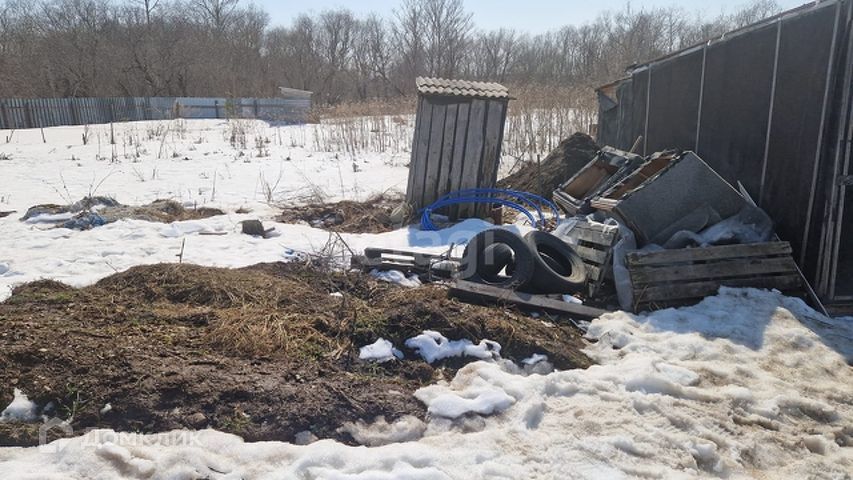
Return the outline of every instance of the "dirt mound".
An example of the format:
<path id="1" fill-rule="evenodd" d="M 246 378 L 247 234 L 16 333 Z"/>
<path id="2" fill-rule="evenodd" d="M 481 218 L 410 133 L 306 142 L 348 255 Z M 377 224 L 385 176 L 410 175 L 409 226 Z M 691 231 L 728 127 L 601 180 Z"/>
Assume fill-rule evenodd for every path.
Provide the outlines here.
<path id="1" fill-rule="evenodd" d="M 400 205 L 403 200 L 402 195 L 380 194 L 364 202 L 344 201 L 328 204 L 316 204 L 285 209 L 275 220 L 284 223 L 290 223 L 305 222 L 314 227 L 334 230 L 347 233 L 383 233 L 399 227 L 393 223 L 391 216 L 393 209 Z"/>
<path id="2" fill-rule="evenodd" d="M 553 191 L 561 184 L 570 178 L 591 160 L 600 148 L 590 136 L 582 133 L 576 133 L 562 141 L 546 158 L 541 161 L 541 170 L 536 162 L 528 162 L 516 172 L 498 181 L 498 187 L 513 189 L 535 193 L 550 198 Z"/>
<path id="3" fill-rule="evenodd" d="M 224 214 L 222 210 L 205 207 L 188 209 L 176 201 L 162 199 L 156 200 L 147 205 L 135 206 L 122 205 L 110 197 L 85 197 L 79 201 L 69 205 L 43 204 L 30 207 L 21 220 L 25 221 L 41 215 L 55 215 L 67 213 L 75 214 L 71 219 L 59 218 L 53 221 L 57 226 L 68 228 L 83 230 L 114 222 L 123 219 L 128 219 L 166 223 L 178 221 L 201 219 Z"/>
<path id="4" fill-rule="evenodd" d="M 154 201 L 149 204 L 140 206 L 131 206 L 119 205 L 115 207 L 108 207 L 98 212 L 110 221 L 121 219 L 131 219 L 165 223 L 180 221 L 201 219 L 224 214 L 223 210 L 207 207 L 187 208 L 175 201 L 159 199 Z"/>
<path id="5" fill-rule="evenodd" d="M 383 283 L 361 273 L 327 272 L 307 265 L 274 263 L 232 270 L 184 265 L 138 266 L 83 289 L 73 289 L 56 282 L 40 281 L 17 288 L 10 299 L 0 305 L 0 386 L 0 406 L 11 401 L 12 387 L 20 388 L 37 404 L 55 406 L 44 415 L 66 419 L 73 416 L 72 425 L 78 433 L 89 427 L 148 432 L 182 428 L 214 428 L 241 435 L 250 440 L 293 440 L 295 434 L 308 429 L 320 437 L 351 441 L 347 434 L 336 431 L 343 422 L 383 415 L 390 420 L 409 414 L 424 417 L 424 407 L 410 395 L 420 386 L 451 375 L 468 360 L 453 359 L 431 366 L 403 347 L 404 340 L 426 329 L 438 330 L 450 338 L 491 339 L 502 343 L 504 357 L 520 360 L 534 353 L 545 353 L 560 368 L 586 367 L 590 362 L 579 350 L 584 345 L 574 327 L 543 322 L 509 309 L 468 305 L 448 298 L 444 287 L 432 286 L 411 290 Z M 388 338 L 406 353 L 406 360 L 378 365 L 358 361 L 358 348 L 380 337 Z M 0 444 L 36 444 L 37 425 L 0 424 Z"/>

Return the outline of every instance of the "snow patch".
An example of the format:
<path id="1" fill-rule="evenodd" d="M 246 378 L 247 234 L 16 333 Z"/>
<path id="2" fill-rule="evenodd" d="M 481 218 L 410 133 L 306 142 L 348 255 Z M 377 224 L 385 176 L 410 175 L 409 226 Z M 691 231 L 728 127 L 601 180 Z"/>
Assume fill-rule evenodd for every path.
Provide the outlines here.
<path id="1" fill-rule="evenodd" d="M 20 390 L 16 388 L 13 391 L 13 400 L 0 414 L 0 422 L 8 422 L 12 421 L 21 422 L 30 422 L 38 419 L 37 410 L 37 405 L 33 402 Z"/>
<path id="2" fill-rule="evenodd" d="M 420 287 L 422 284 L 419 278 L 415 274 L 407 278 L 403 272 L 396 270 L 381 271 L 373 269 L 369 274 L 378 280 L 399 285 L 404 287 L 413 288 Z"/>
<path id="3" fill-rule="evenodd" d="M 467 356 L 483 359 L 492 359 L 500 357 L 501 346 L 496 342 L 484 339 L 476 346 L 468 339 L 450 341 L 439 332 L 428 330 L 419 335 L 405 341 L 406 346 L 417 351 L 426 362 L 431 363 L 445 358 Z"/>
<path id="4" fill-rule="evenodd" d="M 360 346 L 359 359 L 367 361 L 373 361 L 378 363 L 382 363 L 398 359 L 402 359 L 404 356 L 402 352 L 395 348 L 391 342 L 382 338 L 380 338 L 372 344 L 361 347 Z"/>
<path id="5" fill-rule="evenodd" d="M 372 446 L 380 446 L 395 443 L 415 441 L 422 437 L 427 428 L 426 423 L 416 417 L 407 415 L 392 423 L 388 423 L 384 417 L 380 416 L 372 424 L 360 420 L 356 422 L 346 422 L 338 431 L 348 433 L 361 445 Z"/>

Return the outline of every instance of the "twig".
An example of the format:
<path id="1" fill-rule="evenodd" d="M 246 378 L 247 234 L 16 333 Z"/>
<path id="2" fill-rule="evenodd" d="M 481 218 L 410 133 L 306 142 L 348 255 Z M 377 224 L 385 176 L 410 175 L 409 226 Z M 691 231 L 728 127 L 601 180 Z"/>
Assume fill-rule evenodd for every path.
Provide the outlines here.
<path id="1" fill-rule="evenodd" d="M 186 239 L 185 236 L 182 240 L 181 248 L 180 253 L 175 256 L 177 256 L 179 260 L 179 264 L 182 264 Z"/>

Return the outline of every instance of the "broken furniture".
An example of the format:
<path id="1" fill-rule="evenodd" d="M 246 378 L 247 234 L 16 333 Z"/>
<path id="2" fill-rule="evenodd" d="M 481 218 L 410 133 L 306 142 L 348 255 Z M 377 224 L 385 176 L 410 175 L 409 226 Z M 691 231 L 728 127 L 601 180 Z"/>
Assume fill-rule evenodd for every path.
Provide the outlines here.
<path id="1" fill-rule="evenodd" d="M 475 82 L 418 77 L 416 81 L 418 93 L 418 104 L 406 196 L 406 201 L 416 213 L 450 192 L 475 188 L 490 188 L 495 187 L 509 96 L 508 90 L 504 86 L 494 83 Z M 464 204 L 448 207 L 449 218 L 482 216 L 488 211 L 484 205 Z"/>
<path id="2" fill-rule="evenodd" d="M 620 200 L 628 193 L 641 185 L 665 168 L 675 159 L 675 152 L 658 152 L 654 154 L 644 163 L 620 180 L 616 182 L 611 182 L 611 186 L 599 196 L 591 199 L 591 206 L 596 209 L 603 210 L 611 210 L 618 200 Z"/>
<path id="3" fill-rule="evenodd" d="M 626 261 L 633 289 L 634 311 L 663 308 L 697 302 L 707 296 L 715 295 L 720 286 L 776 289 L 786 293 L 801 294 L 802 282 L 795 263 L 791 255 L 791 245 L 787 242 L 760 243 L 716 246 L 645 252 L 639 251 L 627 254 Z"/>
<path id="4" fill-rule="evenodd" d="M 586 200 L 609 187 L 613 182 L 622 179 L 641 164 L 644 160 L 641 156 L 622 151 L 609 147 L 603 147 L 593 160 L 553 192 L 553 199 L 568 213 L 572 215 L 580 212 Z"/>

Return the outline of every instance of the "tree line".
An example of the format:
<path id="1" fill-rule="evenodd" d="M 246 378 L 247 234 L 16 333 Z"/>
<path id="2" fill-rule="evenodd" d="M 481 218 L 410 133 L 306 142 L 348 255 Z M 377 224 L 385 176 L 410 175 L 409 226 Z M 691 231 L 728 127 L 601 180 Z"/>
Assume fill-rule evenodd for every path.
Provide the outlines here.
<path id="1" fill-rule="evenodd" d="M 596 86 L 621 75 L 627 67 L 754 22 L 781 10 L 774 0 L 756 0 L 735 12 L 708 19 L 679 8 L 632 9 L 628 3 L 623 9 L 602 13 L 594 22 L 568 26 L 536 35 L 510 29 L 479 30 L 462 0 L 403 0 L 391 14 L 358 16 L 346 8 L 299 15 L 288 26 L 272 26 L 267 12 L 236 0 L 5 0 L 0 5 L 0 97 L 133 96 L 275 96 L 279 86 L 315 91 L 315 101 L 323 104 L 406 95 L 413 91 L 415 77 L 422 75 L 495 81 L 518 86 L 547 85 Z"/>

